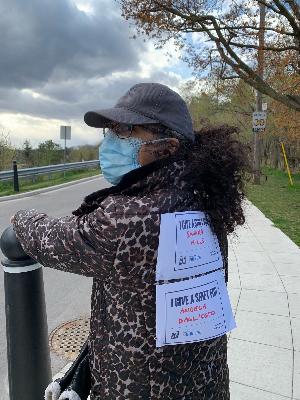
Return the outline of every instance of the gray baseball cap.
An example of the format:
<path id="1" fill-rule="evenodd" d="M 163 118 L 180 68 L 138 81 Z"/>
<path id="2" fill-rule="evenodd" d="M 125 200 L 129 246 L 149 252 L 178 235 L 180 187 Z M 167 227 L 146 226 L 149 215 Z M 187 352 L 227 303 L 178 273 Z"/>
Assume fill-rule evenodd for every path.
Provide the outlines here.
<path id="1" fill-rule="evenodd" d="M 100 110 L 87 112 L 84 116 L 84 120 L 87 125 L 98 128 L 104 128 L 112 121 L 132 125 L 142 125 L 159 123 L 169 128 L 189 140 L 194 141 L 194 134 L 191 117 L 186 104 L 179 94 L 164 85 L 157 83 L 139 83 L 130 88 L 127 93 L 120 98 L 114 107 Z"/>

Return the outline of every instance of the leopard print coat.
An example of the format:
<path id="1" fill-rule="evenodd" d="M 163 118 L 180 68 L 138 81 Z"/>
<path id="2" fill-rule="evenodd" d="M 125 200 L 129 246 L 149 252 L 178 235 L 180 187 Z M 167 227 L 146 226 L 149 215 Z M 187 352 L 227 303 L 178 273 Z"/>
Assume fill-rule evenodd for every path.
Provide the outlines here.
<path id="1" fill-rule="evenodd" d="M 97 192 L 87 197 L 81 207 L 70 216 L 59 218 L 53 218 L 33 210 L 18 211 L 14 219 L 14 229 L 26 253 L 46 267 L 93 277 L 89 347 L 90 370 L 92 377 L 91 400 L 142 399 L 229 400 L 229 375 L 227 361 L 227 335 L 201 342 L 155 348 L 155 273 L 161 214 L 179 211 L 198 210 L 193 189 L 189 185 L 186 178 L 187 165 L 185 161 L 180 161 L 156 163 L 128 173 L 118 186 Z M 224 265 L 227 272 L 227 239 L 219 237 Z"/>

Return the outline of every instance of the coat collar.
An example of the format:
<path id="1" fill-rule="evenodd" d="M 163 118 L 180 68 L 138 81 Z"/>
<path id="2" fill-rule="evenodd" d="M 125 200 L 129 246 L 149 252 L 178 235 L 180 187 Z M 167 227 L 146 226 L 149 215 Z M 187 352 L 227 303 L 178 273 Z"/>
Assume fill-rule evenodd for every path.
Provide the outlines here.
<path id="1" fill-rule="evenodd" d="M 84 201 L 78 209 L 73 211 L 73 214 L 79 216 L 90 212 L 97 208 L 102 201 L 107 197 L 111 195 L 123 194 L 128 196 L 134 196 L 146 193 L 150 193 L 160 188 L 175 187 L 181 189 L 187 185 L 186 176 L 188 174 L 187 161 L 181 158 L 170 157 L 162 160 L 158 160 L 137 169 L 131 171 L 125 175 L 122 178 L 118 185 L 103 189 L 90 194 L 85 197 Z"/>

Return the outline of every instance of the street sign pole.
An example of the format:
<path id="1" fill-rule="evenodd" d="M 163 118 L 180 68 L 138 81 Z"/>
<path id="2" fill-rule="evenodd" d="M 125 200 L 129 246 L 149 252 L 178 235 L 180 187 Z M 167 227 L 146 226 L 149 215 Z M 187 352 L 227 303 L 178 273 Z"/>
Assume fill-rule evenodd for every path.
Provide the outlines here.
<path id="1" fill-rule="evenodd" d="M 66 138 L 67 132 L 66 133 L 67 129 L 67 128 L 65 125 L 65 139 L 64 154 L 64 178 L 65 180 L 66 170 L 65 172 L 66 157 Z"/>
<path id="2" fill-rule="evenodd" d="M 71 138 L 71 127 L 69 126 L 61 126 L 60 129 L 60 139 L 64 140 L 64 179 L 66 175 L 66 142 L 67 138 L 69 141 Z"/>

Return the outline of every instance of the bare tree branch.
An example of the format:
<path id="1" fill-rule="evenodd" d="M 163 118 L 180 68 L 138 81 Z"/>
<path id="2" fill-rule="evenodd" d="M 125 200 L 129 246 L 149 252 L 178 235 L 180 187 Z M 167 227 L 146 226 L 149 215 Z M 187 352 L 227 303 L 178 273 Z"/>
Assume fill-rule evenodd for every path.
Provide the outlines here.
<path id="1" fill-rule="evenodd" d="M 296 17 L 299 21 L 300 23 L 300 7 L 299 3 L 297 3 L 293 0 L 287 0 L 287 2 L 290 6 L 293 11 L 293 13 L 294 13 Z"/>
<path id="2" fill-rule="evenodd" d="M 299 47 L 295 45 L 296 46 L 286 46 L 282 47 L 268 46 L 261 46 L 262 50 L 277 52 L 281 52 L 289 50 L 294 50 L 299 51 Z M 255 45 L 251 45 L 233 42 L 230 42 L 230 45 L 236 47 L 243 48 L 254 49 L 258 50 L 259 48 L 259 46 Z"/>
<path id="3" fill-rule="evenodd" d="M 280 13 L 286 17 L 286 18 L 289 22 L 291 26 L 296 33 L 300 34 L 300 27 L 295 20 L 293 16 L 289 11 L 282 3 L 280 0 L 273 0 L 274 4 L 275 3 L 278 8 Z"/>

